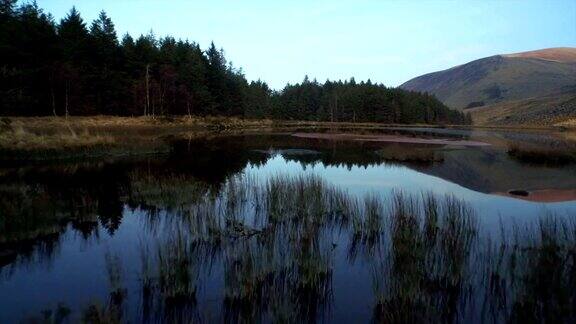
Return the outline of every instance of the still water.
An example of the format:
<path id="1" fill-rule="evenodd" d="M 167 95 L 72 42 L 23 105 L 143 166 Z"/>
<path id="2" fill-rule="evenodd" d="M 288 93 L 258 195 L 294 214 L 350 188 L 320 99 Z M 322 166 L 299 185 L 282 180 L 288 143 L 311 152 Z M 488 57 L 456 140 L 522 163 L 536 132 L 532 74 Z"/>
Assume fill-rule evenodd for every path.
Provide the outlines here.
<path id="1" fill-rule="evenodd" d="M 171 154 L 133 158 L 1 166 L 0 176 L 0 323 L 36 321 L 205 322 L 292 322 L 449 321 L 498 322 L 530 319 L 573 320 L 575 315 L 576 253 L 576 167 L 571 164 L 554 165 L 527 163 L 508 156 L 503 142 L 529 140 L 546 143 L 546 137 L 529 134 L 411 129 L 412 136 L 433 136 L 486 140 L 491 146 L 459 147 L 299 138 L 286 134 L 258 134 L 175 139 Z M 419 154 L 406 156 L 405 150 Z"/>

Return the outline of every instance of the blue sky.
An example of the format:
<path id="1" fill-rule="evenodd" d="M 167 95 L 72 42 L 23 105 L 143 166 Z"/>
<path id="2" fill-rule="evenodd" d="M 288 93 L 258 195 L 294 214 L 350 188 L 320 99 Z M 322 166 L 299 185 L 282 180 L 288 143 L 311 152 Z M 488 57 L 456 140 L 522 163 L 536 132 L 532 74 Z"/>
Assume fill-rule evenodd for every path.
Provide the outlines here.
<path id="1" fill-rule="evenodd" d="M 97 1 L 39 0 L 38 4 L 59 21 L 74 4 L 86 20 L 92 21 L 103 8 L 113 20 L 120 36 L 128 31 L 133 37 L 153 30 L 157 36 L 168 35 L 197 42 L 205 49 L 212 40 L 225 50 L 227 58 L 237 67 L 241 67 L 249 80 L 262 79 L 278 90 L 288 83 L 300 82 L 305 75 L 323 81 L 327 79 L 347 79 L 353 76 L 357 80 L 369 79 L 390 86 L 396 86 L 413 77 L 426 73 L 444 69 L 486 56 L 560 46 L 576 47 L 576 0 L 564 0 L 439 1 L 430 0 L 396 1 L 222 1 L 101 0 Z"/>

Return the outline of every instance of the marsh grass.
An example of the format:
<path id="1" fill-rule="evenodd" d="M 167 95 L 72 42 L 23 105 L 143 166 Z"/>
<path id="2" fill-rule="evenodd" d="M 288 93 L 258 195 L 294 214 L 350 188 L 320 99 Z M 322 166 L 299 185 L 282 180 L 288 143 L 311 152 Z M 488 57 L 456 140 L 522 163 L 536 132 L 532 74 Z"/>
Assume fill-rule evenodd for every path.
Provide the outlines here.
<path id="1" fill-rule="evenodd" d="M 48 133 L 35 132 L 27 129 L 22 125 L 12 125 L 12 123 L 5 122 L 0 129 L 0 148 L 14 150 L 31 150 L 62 149 L 70 149 L 82 147 L 87 147 L 99 145 L 111 145 L 116 144 L 115 140 L 112 136 L 95 133 L 91 133 L 86 129 L 79 131 L 67 126 L 55 131 Z"/>
<path id="2" fill-rule="evenodd" d="M 167 143 L 150 136 L 134 136 L 128 139 L 121 129 L 115 134 L 105 129 L 99 129 L 88 125 L 84 127 L 67 119 L 58 120 L 41 127 L 36 127 L 36 120 L 30 120 L 22 121 L 18 119 L 15 121 L 5 118 L 0 123 L 0 160 L 36 160 L 69 159 L 105 156 L 118 156 L 168 152 L 169 148 Z"/>
<path id="3" fill-rule="evenodd" d="M 463 300 L 460 295 L 466 295 L 472 284 L 469 279 L 469 259 L 477 234 L 477 225 L 474 213 L 465 203 L 450 196 L 439 198 L 427 193 L 419 197 L 406 195 L 397 191 L 393 197 L 393 209 L 391 213 L 389 230 L 390 240 L 389 250 L 385 246 L 380 248 L 380 253 L 374 256 L 372 265 L 373 287 L 376 298 L 374 313 L 375 320 L 395 323 L 408 322 L 422 322 L 453 321 L 458 319 L 458 310 Z"/>
<path id="4" fill-rule="evenodd" d="M 34 323 L 55 324 L 66 323 L 70 321 L 71 309 L 62 303 L 59 303 L 55 309 L 46 309 L 42 311 L 40 316 L 32 316 L 24 320 L 23 323 Z"/>
<path id="5" fill-rule="evenodd" d="M 444 158 L 443 152 L 433 147 L 426 147 L 398 145 L 388 145 L 374 152 L 380 157 L 385 160 L 390 161 L 404 162 L 425 163 L 442 162 Z"/>
<path id="6" fill-rule="evenodd" d="M 184 302 L 190 302 L 195 303 L 198 284 L 197 284 L 199 273 L 197 258 L 198 257 L 197 250 L 198 245 L 193 242 L 186 241 L 183 232 L 177 232 L 175 237 L 168 238 L 166 242 L 158 246 L 157 256 L 158 258 L 158 280 L 160 292 L 166 301 L 175 303 Z"/>
<path id="7" fill-rule="evenodd" d="M 509 146 L 507 152 L 510 157 L 520 162 L 537 165 L 559 166 L 576 163 L 576 147 L 572 146 L 568 147 L 547 147 L 525 146 L 516 144 Z"/>
<path id="8" fill-rule="evenodd" d="M 227 320 L 232 322 L 245 321 L 261 321 L 267 318 L 276 322 L 291 321 L 314 321 L 329 303 L 331 296 L 332 252 L 321 240 L 320 227 L 308 228 L 308 233 L 298 233 L 294 227 L 284 223 L 276 225 L 274 230 L 260 237 L 255 237 L 239 242 L 225 252 L 225 312 Z"/>
<path id="9" fill-rule="evenodd" d="M 127 289 L 123 287 L 124 280 L 123 276 L 124 276 L 121 260 L 119 255 L 114 255 L 109 252 L 105 253 L 105 261 L 109 285 L 109 300 L 105 312 L 112 318 L 120 322 L 125 315 L 124 312 L 125 303 L 127 296 Z M 102 311 L 97 312 L 102 314 Z"/>
<path id="10" fill-rule="evenodd" d="M 517 225 L 509 231 L 503 230 L 499 242 L 486 246 L 484 262 L 487 266 L 483 273 L 486 288 L 485 307 L 487 316 L 494 320 L 517 322 L 525 322 L 529 321 L 558 323 L 563 322 L 574 322 L 576 318 L 576 293 L 574 289 L 576 282 L 576 223 L 572 220 L 567 220 L 551 214 L 542 217 L 536 222 L 522 227 Z"/>
<path id="11" fill-rule="evenodd" d="M 268 129 L 277 123 L 269 120 L 248 120 L 237 118 L 211 117 L 169 117 L 161 118 L 102 116 L 81 117 L 76 116 L 67 118 L 51 117 L 20 117 L 12 118 L 0 117 L 0 160 L 34 160 L 75 159 L 89 157 L 118 156 L 164 153 L 170 152 L 170 145 L 164 140 L 170 137 L 180 136 L 183 132 L 192 132 L 196 137 L 233 130 Z"/>
<path id="12" fill-rule="evenodd" d="M 552 216 L 543 217 L 538 223 L 510 228 L 501 225 L 501 238 L 480 235 L 479 222 L 475 212 L 467 203 L 452 196 L 439 196 L 433 193 L 409 194 L 399 191 L 384 195 L 351 193 L 330 184 L 314 174 L 294 176 L 279 174 L 261 178 L 247 174 L 230 177 L 219 185 L 209 185 L 191 176 L 178 174 L 150 174 L 141 171 L 130 174 L 130 187 L 123 200 L 142 215 L 147 237 L 140 242 L 140 281 L 142 318 L 148 321 L 197 322 L 202 320 L 200 309 L 207 278 L 216 268 L 223 281 L 222 302 L 224 322 L 314 322 L 329 318 L 334 297 L 333 283 L 336 267 L 360 265 L 369 272 L 373 291 L 373 320 L 379 322 L 459 322 L 471 319 L 498 322 L 536 321 L 541 322 L 573 322 L 576 278 L 576 226 L 574 222 Z M 104 306 L 92 305 L 87 313 L 95 322 L 124 320 L 126 277 L 118 256 L 106 255 L 106 266 L 110 288 L 110 299 Z M 33 188 L 8 188 L 25 196 L 36 197 Z M 89 214 L 90 208 L 81 207 L 76 212 Z"/>
<path id="13" fill-rule="evenodd" d="M 351 233 L 349 256 L 351 263 L 357 254 L 363 254 L 362 260 L 373 263 L 373 280 L 376 299 L 375 318 L 395 320 L 401 315 L 420 314 L 416 319 L 440 319 L 452 316 L 460 293 L 467 289 L 468 260 L 476 239 L 477 225 L 473 211 L 463 202 L 452 197 L 439 198 L 429 192 L 416 197 L 396 191 L 390 199 L 373 194 L 361 197 L 353 195 L 328 184 L 316 175 L 296 176 L 275 175 L 265 179 L 242 176 L 228 179 L 215 195 L 207 188 L 193 191 L 187 204 L 174 202 L 174 195 L 149 191 L 154 205 L 153 209 L 170 209 L 172 216 L 151 218 L 170 231 L 171 243 L 162 245 L 157 252 L 159 288 L 164 296 L 195 296 L 200 271 L 191 265 L 199 265 L 207 256 L 189 249 L 194 245 L 217 246 L 224 260 L 225 304 L 225 316 L 232 321 L 248 321 L 274 318 L 313 321 L 323 314 L 330 303 L 332 294 L 333 252 L 336 247 L 330 238 L 336 229 L 344 229 Z M 181 184 L 183 188 L 197 188 L 176 178 L 173 183 Z M 143 190 L 136 190 L 142 201 L 148 200 Z M 149 282 L 148 275 L 143 277 L 143 282 Z M 166 284 L 177 283 L 175 287 Z M 413 307 L 417 312 L 409 312 Z"/>
<path id="14" fill-rule="evenodd" d="M 122 319 L 116 310 L 112 308 L 102 305 L 96 302 L 94 302 L 86 307 L 82 312 L 80 323 L 101 324 L 116 324 L 123 323 Z"/>

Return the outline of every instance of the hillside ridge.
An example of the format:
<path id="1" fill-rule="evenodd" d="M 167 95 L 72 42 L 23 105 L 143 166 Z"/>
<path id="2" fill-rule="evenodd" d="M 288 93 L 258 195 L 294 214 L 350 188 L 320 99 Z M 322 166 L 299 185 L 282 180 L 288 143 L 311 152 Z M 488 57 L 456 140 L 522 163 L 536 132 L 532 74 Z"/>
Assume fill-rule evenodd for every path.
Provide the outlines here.
<path id="1" fill-rule="evenodd" d="M 576 48 L 563 47 L 565 48 L 552 48 L 518 53 L 494 55 L 476 60 L 444 70 L 430 73 L 414 78 L 404 83 L 399 87 L 408 90 L 426 92 L 434 95 L 449 107 L 462 110 L 537 97 L 547 96 L 568 91 L 576 87 Z"/>

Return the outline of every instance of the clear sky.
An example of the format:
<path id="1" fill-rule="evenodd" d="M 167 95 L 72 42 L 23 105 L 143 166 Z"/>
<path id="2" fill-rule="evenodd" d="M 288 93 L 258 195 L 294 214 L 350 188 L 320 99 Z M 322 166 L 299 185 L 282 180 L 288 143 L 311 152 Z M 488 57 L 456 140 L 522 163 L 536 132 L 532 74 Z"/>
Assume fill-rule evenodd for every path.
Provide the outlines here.
<path id="1" fill-rule="evenodd" d="M 241 67 L 249 80 L 262 79 L 278 90 L 288 83 L 300 82 L 306 74 L 312 79 L 347 79 L 353 76 L 357 81 L 369 79 L 390 86 L 396 86 L 418 75 L 444 69 L 486 56 L 560 46 L 576 47 L 576 0 L 436 1 L 432 0 L 390 1 L 274 1 L 270 0 L 244 1 L 101 0 L 97 1 L 37 0 L 38 4 L 59 21 L 74 4 L 86 20 L 92 21 L 103 8 L 113 20 L 120 36 L 127 32 L 135 37 L 153 30 L 157 36 L 168 35 L 197 42 L 205 49 L 213 39 L 218 47 L 223 47 L 229 60 L 237 67 Z"/>

